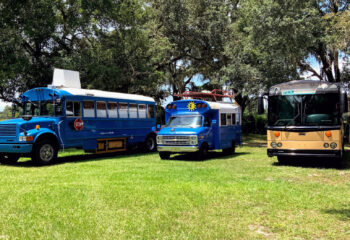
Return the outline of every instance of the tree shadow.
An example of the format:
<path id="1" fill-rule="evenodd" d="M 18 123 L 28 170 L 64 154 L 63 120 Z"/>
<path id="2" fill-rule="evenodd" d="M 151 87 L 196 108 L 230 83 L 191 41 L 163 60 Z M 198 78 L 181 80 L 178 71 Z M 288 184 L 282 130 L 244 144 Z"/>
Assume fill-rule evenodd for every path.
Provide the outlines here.
<path id="1" fill-rule="evenodd" d="M 350 221 L 350 208 L 347 208 L 343 209 L 332 209 L 324 210 L 321 212 L 327 213 L 325 214 L 330 214 L 337 215 L 341 220 L 346 221 Z"/>
<path id="2" fill-rule="evenodd" d="M 212 152 L 209 152 L 207 157 L 204 159 L 198 159 L 198 153 L 194 153 L 178 154 L 168 159 L 169 160 L 181 161 L 194 162 L 199 162 L 219 160 L 225 160 L 248 154 L 249 153 L 243 152 L 241 152 L 232 154 L 228 154 L 221 152 L 216 151 Z"/>
<path id="3" fill-rule="evenodd" d="M 350 169 L 350 157 L 349 153 L 347 153 L 343 160 L 339 161 L 341 160 L 334 158 L 326 158 L 318 157 L 314 158 L 310 157 L 289 157 L 287 161 L 282 163 L 278 162 L 274 162 L 273 165 L 276 166 L 289 166 L 307 168 L 315 168 L 332 169 L 336 169 L 341 170 Z"/>
<path id="4" fill-rule="evenodd" d="M 142 156 L 146 154 L 155 154 L 155 152 L 147 153 L 140 150 L 131 150 L 129 151 L 112 153 L 96 154 L 89 154 L 89 153 L 74 155 L 60 157 L 59 156 L 55 162 L 48 164 L 39 164 L 30 160 L 26 161 L 19 162 L 11 164 L 2 164 L 0 165 L 19 167 L 31 168 L 32 167 L 47 167 L 69 163 L 91 162 L 103 160 L 114 159 L 118 159 L 122 158 L 126 156 L 130 156 L 137 157 Z"/>

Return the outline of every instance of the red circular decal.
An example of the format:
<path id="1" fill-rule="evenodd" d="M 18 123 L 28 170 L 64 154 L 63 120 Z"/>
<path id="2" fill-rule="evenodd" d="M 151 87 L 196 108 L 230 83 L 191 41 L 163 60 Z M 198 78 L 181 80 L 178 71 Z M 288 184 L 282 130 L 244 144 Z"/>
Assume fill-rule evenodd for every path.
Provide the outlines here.
<path id="1" fill-rule="evenodd" d="M 74 126 L 75 130 L 79 131 L 83 129 L 83 125 L 84 125 L 83 121 L 80 119 L 76 119 L 74 122 Z"/>

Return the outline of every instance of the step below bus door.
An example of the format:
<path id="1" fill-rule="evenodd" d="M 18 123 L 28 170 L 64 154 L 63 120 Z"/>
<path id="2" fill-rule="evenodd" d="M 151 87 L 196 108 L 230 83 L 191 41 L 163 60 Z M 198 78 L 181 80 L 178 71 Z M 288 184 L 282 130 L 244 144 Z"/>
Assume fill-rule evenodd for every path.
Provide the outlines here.
<path id="1" fill-rule="evenodd" d="M 128 150 L 126 148 L 127 138 L 112 138 L 110 139 L 98 139 L 97 142 L 97 146 L 96 153 L 106 153 L 115 152 L 124 151 Z"/>

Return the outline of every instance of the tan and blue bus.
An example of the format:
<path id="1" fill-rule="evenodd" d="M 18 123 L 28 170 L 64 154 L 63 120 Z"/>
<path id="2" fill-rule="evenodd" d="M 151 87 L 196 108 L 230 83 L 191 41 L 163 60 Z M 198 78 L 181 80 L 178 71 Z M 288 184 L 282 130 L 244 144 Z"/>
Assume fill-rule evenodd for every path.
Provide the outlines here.
<path id="1" fill-rule="evenodd" d="M 260 115 L 264 112 L 264 100 L 267 96 L 268 114 L 267 141 L 268 142 L 267 153 L 269 157 L 277 156 L 279 162 L 286 162 L 289 158 L 294 156 L 309 157 L 325 157 L 342 159 L 344 152 L 344 133 L 345 125 L 343 117 L 347 110 L 347 88 L 340 83 L 332 83 L 320 81 L 304 80 L 296 80 L 272 86 L 268 92 L 261 92 L 258 99 L 258 111 Z"/>

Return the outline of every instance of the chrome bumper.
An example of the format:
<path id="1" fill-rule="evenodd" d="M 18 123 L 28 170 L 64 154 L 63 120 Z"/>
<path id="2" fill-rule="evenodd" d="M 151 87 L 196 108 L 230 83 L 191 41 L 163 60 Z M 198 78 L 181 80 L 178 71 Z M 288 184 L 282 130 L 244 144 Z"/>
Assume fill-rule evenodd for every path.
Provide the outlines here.
<path id="1" fill-rule="evenodd" d="M 199 150 L 198 146 L 158 146 L 157 149 L 160 152 L 180 152 L 178 153 L 187 152 L 197 152 Z"/>

